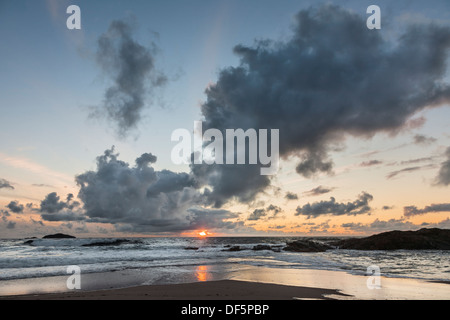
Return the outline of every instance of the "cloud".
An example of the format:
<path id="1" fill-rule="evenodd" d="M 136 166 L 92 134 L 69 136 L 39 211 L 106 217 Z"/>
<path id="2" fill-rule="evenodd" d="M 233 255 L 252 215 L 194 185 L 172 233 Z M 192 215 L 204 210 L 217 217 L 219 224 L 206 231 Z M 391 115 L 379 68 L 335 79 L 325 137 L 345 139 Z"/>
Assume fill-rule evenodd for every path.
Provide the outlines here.
<path id="1" fill-rule="evenodd" d="M 70 193 L 66 196 L 66 201 L 61 201 L 60 198 L 56 192 L 52 192 L 47 195 L 44 200 L 41 201 L 39 210 L 37 211 L 41 212 L 41 219 L 48 221 L 81 221 L 86 219 L 83 213 L 80 209 L 80 202 L 76 201 L 73 201 L 74 195 Z"/>
<path id="2" fill-rule="evenodd" d="M 53 188 L 55 188 L 54 186 L 46 184 L 32 184 L 32 186 L 37 187 Z"/>
<path id="3" fill-rule="evenodd" d="M 285 196 L 286 199 L 291 200 L 296 200 L 298 199 L 298 195 L 294 193 L 290 192 L 287 192 Z"/>
<path id="4" fill-rule="evenodd" d="M 439 222 L 435 223 L 430 223 L 424 222 L 420 224 L 415 224 L 401 218 L 399 219 L 379 220 L 378 218 L 371 223 L 366 224 L 360 223 L 344 223 L 341 225 L 342 227 L 353 231 L 370 234 L 388 231 L 397 230 L 416 230 L 423 227 L 430 228 L 450 228 L 450 219 L 448 218 Z"/>
<path id="5" fill-rule="evenodd" d="M 377 160 L 368 160 L 370 161 L 365 161 L 359 164 L 361 165 L 358 166 L 364 167 L 368 167 L 378 165 L 383 163 L 383 161 Z"/>
<path id="6" fill-rule="evenodd" d="M 207 219 L 204 209 L 195 209 L 204 202 L 204 196 L 196 187 L 194 178 L 186 173 L 176 173 L 168 170 L 156 171 L 151 165 L 157 158 L 149 154 L 144 154 L 137 159 L 135 166 L 131 166 L 127 163 L 119 159 L 113 147 L 97 158 L 97 170 L 89 171 L 76 176 L 76 182 L 80 188 L 78 196 L 82 202 L 86 217 L 88 222 L 98 222 L 115 224 L 119 230 L 123 230 L 139 232 L 160 232 L 181 231 L 195 228 Z M 205 223 L 209 226 L 227 216 L 224 211 L 210 211 L 215 218 Z M 221 222 L 222 227 L 227 224 Z"/>
<path id="7" fill-rule="evenodd" d="M 132 24 L 124 21 L 116 20 L 110 24 L 108 31 L 98 38 L 96 55 L 98 64 L 103 72 L 111 79 L 112 85 L 106 90 L 102 104 L 94 108 L 92 115 L 101 118 L 106 117 L 115 126 L 116 132 L 120 137 L 125 137 L 131 130 L 136 128 L 140 121 L 145 108 L 149 105 L 148 95 L 153 93 L 156 88 L 164 86 L 167 81 L 167 77 L 155 68 L 155 54 L 158 49 L 153 42 L 151 47 L 146 47 L 137 42 L 133 37 L 134 28 Z"/>
<path id="8" fill-rule="evenodd" d="M 10 221 L 8 219 L 10 216 L 9 212 L 5 210 L 0 210 L 0 213 L 2 213 L 2 217 L 1 217 L 3 222 L 6 223 L 6 228 L 9 229 L 14 229 L 16 225 L 16 222 Z"/>
<path id="9" fill-rule="evenodd" d="M 428 165 L 409 167 L 402 169 L 390 172 L 386 177 L 387 179 L 391 179 L 402 173 L 409 172 L 413 172 L 418 171 L 424 169 L 432 168 L 436 167 L 432 164 L 430 164 Z"/>
<path id="10" fill-rule="evenodd" d="M 280 154 L 282 158 L 294 157 L 300 159 L 295 171 L 308 179 L 322 173 L 331 174 L 333 170 L 333 160 L 329 153 L 341 145 L 346 136 L 369 138 L 379 133 L 393 134 L 416 127 L 424 122 L 423 118 L 411 119 L 418 111 L 450 102 L 450 86 L 445 82 L 447 53 L 450 47 L 450 27 L 429 24 L 417 24 L 407 27 L 397 39 L 383 38 L 384 33 L 374 32 L 366 28 L 365 17 L 332 5 L 324 5 L 303 10 L 296 14 L 291 36 L 282 41 L 262 39 L 249 46 L 238 45 L 233 48 L 240 61 L 239 66 L 223 68 L 220 72 L 217 81 L 206 89 L 206 99 L 201 108 L 204 119 L 203 129 L 215 128 L 223 131 L 230 128 L 280 129 Z M 259 176 L 259 165 L 223 166 L 195 165 L 192 171 L 200 183 L 211 186 L 211 199 L 218 208 L 231 198 L 248 203 L 271 184 L 270 178 Z"/>
<path id="11" fill-rule="evenodd" d="M 324 201 L 316 202 L 312 204 L 308 203 L 302 207 L 297 207 L 295 214 L 297 216 L 301 215 L 303 216 L 307 216 L 308 219 L 312 218 L 316 218 L 322 215 L 333 215 L 337 216 L 344 215 L 357 215 L 366 213 L 370 213 L 371 209 L 369 205 L 369 201 L 373 200 L 373 196 L 365 192 L 358 196 L 358 199 L 352 202 L 344 203 L 340 203 L 336 202 L 335 198 L 331 197 L 329 201 Z"/>
<path id="12" fill-rule="evenodd" d="M 207 195 L 198 186 L 193 176 L 187 173 L 176 173 L 169 170 L 156 171 L 152 166 L 158 158 L 150 153 L 144 153 L 136 159 L 133 166 L 119 159 L 119 155 L 112 146 L 97 158 L 97 169 L 78 174 L 75 178 L 79 191 L 77 197 L 81 202 L 75 201 L 73 194 L 68 194 L 65 200 L 61 200 L 60 196 L 55 192 L 48 194 L 40 205 L 41 218 L 46 221 L 64 221 L 66 225 L 72 221 L 77 221 L 87 225 L 89 223 L 99 223 L 112 224 L 118 232 L 152 233 L 180 232 L 202 228 L 207 229 L 217 229 L 236 230 L 244 228 L 243 221 L 238 221 L 239 214 L 226 210 L 207 207 Z M 277 208 L 269 205 L 268 210 L 275 212 Z"/>
<path id="13" fill-rule="evenodd" d="M 10 182 L 4 179 L 0 178 L 0 189 L 5 188 L 14 190 L 14 188 Z"/>
<path id="14" fill-rule="evenodd" d="M 409 160 L 401 161 L 400 164 L 403 165 L 418 163 L 422 162 L 431 161 L 435 158 L 433 157 L 424 157 L 422 158 L 413 159 Z"/>
<path id="15" fill-rule="evenodd" d="M 41 201 L 40 206 L 40 212 L 50 213 L 50 214 L 62 211 L 63 209 L 67 209 L 71 210 L 80 205 L 80 203 L 76 201 L 72 202 L 73 196 L 73 194 L 68 194 L 67 197 L 66 201 L 60 201 L 60 198 L 55 191 L 47 195 L 44 200 Z"/>
<path id="16" fill-rule="evenodd" d="M 7 224 L 7 229 L 14 229 L 16 225 L 16 222 L 10 221 L 8 221 Z"/>
<path id="17" fill-rule="evenodd" d="M 304 193 L 310 196 L 315 196 L 325 194 L 330 192 L 336 188 L 331 188 L 320 186 L 317 187 L 305 192 Z"/>
<path id="18" fill-rule="evenodd" d="M 429 145 L 437 141 L 437 139 L 433 137 L 429 137 L 424 135 L 418 134 L 416 134 L 413 139 L 414 139 L 414 143 L 420 145 Z"/>
<path id="19" fill-rule="evenodd" d="M 81 221 L 86 220 L 86 217 L 80 212 L 64 209 L 59 211 L 51 213 L 43 213 L 41 214 L 41 218 L 46 221 Z"/>
<path id="20" fill-rule="evenodd" d="M 276 217 L 276 215 L 282 212 L 281 208 L 277 206 L 270 204 L 267 208 L 257 209 L 256 209 L 251 213 L 247 219 L 248 220 L 259 220 L 264 217 L 268 216 L 268 219 L 272 219 Z M 271 214 L 270 215 L 270 216 L 267 215 Z"/>
<path id="21" fill-rule="evenodd" d="M 447 158 L 447 160 L 441 164 L 441 165 L 440 169 L 436 178 L 436 183 L 439 185 L 443 185 L 447 186 L 450 185 L 450 147 L 446 150 L 445 154 Z"/>
<path id="22" fill-rule="evenodd" d="M 404 216 L 408 218 L 414 216 L 419 215 L 423 215 L 428 213 L 437 212 L 450 212 L 450 203 L 444 203 L 442 204 L 434 204 L 427 206 L 423 209 L 419 209 L 415 206 L 405 206 L 404 209 Z"/>
<path id="23" fill-rule="evenodd" d="M 394 230 L 409 230 L 416 229 L 420 226 L 404 220 L 402 219 L 398 219 L 380 220 L 377 218 L 371 223 L 367 224 L 350 222 L 351 223 L 344 223 L 340 226 L 353 231 L 365 233 L 375 233 Z"/>
<path id="24" fill-rule="evenodd" d="M 24 207 L 23 205 L 18 203 L 18 201 L 11 201 L 6 207 L 12 211 L 14 213 L 23 213 Z"/>

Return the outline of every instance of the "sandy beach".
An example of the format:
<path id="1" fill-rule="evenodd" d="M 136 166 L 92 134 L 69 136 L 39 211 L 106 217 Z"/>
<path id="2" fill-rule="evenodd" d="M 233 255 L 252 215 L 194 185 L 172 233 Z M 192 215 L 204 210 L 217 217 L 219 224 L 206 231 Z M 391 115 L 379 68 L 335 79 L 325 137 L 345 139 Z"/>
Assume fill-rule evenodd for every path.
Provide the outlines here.
<path id="1" fill-rule="evenodd" d="M 180 283 L 150 283 L 146 282 L 147 275 L 141 271 L 131 270 L 124 272 L 97 273 L 83 275 L 83 288 L 79 290 L 68 290 L 65 283 L 67 277 L 51 277 L 14 281 L 3 281 L 0 293 L 0 300 L 154 300 L 301 300 L 318 299 L 325 300 L 329 299 L 344 300 L 450 300 L 450 285 L 446 283 L 439 283 L 416 279 L 380 277 L 380 285 L 378 289 L 371 288 L 367 285 L 368 277 L 355 275 L 338 271 L 303 269 L 280 269 L 250 266 L 235 272 L 221 273 L 214 273 L 205 266 L 192 269 L 191 277 L 184 278 Z"/>
<path id="2" fill-rule="evenodd" d="M 292 286 L 233 280 L 220 280 L 218 281 L 211 281 L 181 284 L 161 285 L 150 285 L 116 289 L 92 291 L 70 292 L 49 294 L 27 295 L 13 296 L 8 298 L 16 300 L 281 300 L 304 299 L 326 299 L 325 295 L 341 295 L 337 290 Z M 6 296 L 0 299 L 8 299 Z"/>

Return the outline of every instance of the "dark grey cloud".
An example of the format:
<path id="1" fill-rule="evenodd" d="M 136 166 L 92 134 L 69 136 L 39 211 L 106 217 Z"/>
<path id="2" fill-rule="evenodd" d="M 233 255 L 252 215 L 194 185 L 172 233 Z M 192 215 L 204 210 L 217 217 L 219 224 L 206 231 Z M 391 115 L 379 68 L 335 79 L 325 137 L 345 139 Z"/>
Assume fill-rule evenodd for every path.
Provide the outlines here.
<path id="1" fill-rule="evenodd" d="M 333 215 L 337 216 L 344 215 L 357 215 L 361 214 L 370 213 L 371 209 L 369 203 L 373 198 L 373 196 L 365 192 L 363 192 L 355 201 L 346 203 L 338 203 L 334 197 L 331 197 L 329 201 L 324 201 L 316 202 L 311 204 L 309 203 L 301 207 L 297 207 L 295 214 L 297 216 L 301 215 L 303 216 L 307 216 L 307 218 L 314 218 L 318 217 L 322 215 Z"/>
<path id="2" fill-rule="evenodd" d="M 158 159 L 150 153 L 144 153 L 136 159 L 134 167 L 120 159 L 113 146 L 97 158 L 97 166 L 95 170 L 85 172 L 76 176 L 75 180 L 79 188 L 78 196 L 79 202 L 74 200 L 75 196 L 69 193 L 64 201 L 54 192 L 47 195 L 40 205 L 41 218 L 46 221 L 63 221 L 67 223 L 75 221 L 85 224 L 90 223 L 104 223 L 114 225 L 117 231 L 126 232 L 156 233 L 175 232 L 180 232 L 202 228 L 236 230 L 244 227 L 243 222 L 238 220 L 239 214 L 227 210 L 210 208 L 206 207 L 207 197 L 199 187 L 193 176 L 187 173 L 176 173 L 169 170 L 156 171 L 151 165 Z M 275 211 L 277 208 L 268 206 L 268 210 Z"/>
<path id="3" fill-rule="evenodd" d="M 134 26 L 130 23 L 124 21 L 116 20 L 110 24 L 108 31 L 98 38 L 96 55 L 98 64 L 104 73 L 112 80 L 112 85 L 106 90 L 102 104 L 94 108 L 92 116 L 105 117 L 113 123 L 119 136 L 124 137 L 132 130 L 136 128 L 142 117 L 144 110 L 151 104 L 148 96 L 153 93 L 156 88 L 164 86 L 167 80 L 166 76 L 157 70 L 155 66 L 155 54 L 158 49 L 154 43 L 147 47 L 139 43 L 133 38 Z"/>
<path id="4" fill-rule="evenodd" d="M 436 178 L 436 183 L 440 185 L 444 185 L 446 186 L 450 185 L 450 147 L 446 150 L 445 154 L 447 158 L 447 160 L 442 163 L 440 169 Z"/>
<path id="5" fill-rule="evenodd" d="M 414 143 L 420 145 L 429 145 L 437 141 L 437 139 L 436 138 L 423 135 L 419 134 L 416 134 L 413 139 L 414 139 Z"/>
<path id="6" fill-rule="evenodd" d="M 157 158 L 149 154 L 145 154 L 136 159 L 136 166 L 131 166 L 127 163 L 120 160 L 113 147 L 97 158 L 97 169 L 76 176 L 76 181 L 80 188 L 78 196 L 82 202 L 87 222 L 99 222 L 116 224 L 117 230 L 132 232 L 174 232 L 204 228 L 223 228 L 227 229 L 237 227 L 237 223 L 227 220 L 236 218 L 237 214 L 224 210 L 218 210 L 201 207 L 205 202 L 205 196 L 197 187 L 196 182 L 191 175 L 184 173 L 176 173 L 169 170 L 156 171 L 151 165 Z"/>
<path id="7" fill-rule="evenodd" d="M 291 200 L 298 200 L 298 195 L 294 193 L 290 192 L 287 192 L 285 196 L 286 199 Z"/>
<path id="8" fill-rule="evenodd" d="M 203 129 L 216 128 L 222 131 L 229 128 L 280 129 L 280 153 L 282 157 L 298 157 L 297 173 L 309 178 L 321 173 L 333 173 L 333 163 L 330 152 L 340 146 L 348 135 L 367 138 L 379 133 L 396 134 L 403 129 L 407 130 L 423 123 L 424 119 L 411 119 L 418 111 L 445 103 L 450 101 L 450 85 L 445 82 L 446 66 L 450 44 L 450 27 L 429 24 L 418 24 L 407 27 L 397 39 L 384 38 L 385 33 L 366 29 L 366 16 L 356 14 L 333 5 L 324 5 L 303 10 L 296 15 L 290 39 L 277 41 L 264 39 L 256 41 L 254 45 L 238 45 L 233 49 L 240 60 L 239 66 L 225 68 L 220 71 L 217 82 L 209 86 L 206 91 L 206 99 L 201 108 L 204 119 Z M 270 185 L 270 178 L 259 176 L 258 165 L 224 166 L 197 165 L 192 171 L 200 183 L 209 184 L 211 200 L 219 207 L 231 198 L 241 201 L 250 201 Z"/>
<path id="9" fill-rule="evenodd" d="M 24 207 L 24 206 L 17 201 L 11 201 L 6 207 L 12 211 L 14 213 L 23 213 Z"/>
<path id="10" fill-rule="evenodd" d="M 404 209 L 404 216 L 408 218 L 414 216 L 419 215 L 423 215 L 428 213 L 443 212 L 450 212 L 450 203 L 444 203 L 442 204 L 434 204 L 427 206 L 422 209 L 419 209 L 415 206 L 405 206 Z"/>
<path id="11" fill-rule="evenodd" d="M 86 218 L 83 213 L 79 211 L 75 211 L 67 209 L 64 209 L 59 211 L 51 213 L 43 213 L 41 214 L 41 218 L 46 221 L 81 221 L 86 220 Z"/>
<path id="12" fill-rule="evenodd" d="M 77 201 L 72 201 L 74 196 L 69 193 L 66 198 L 66 201 L 61 201 L 59 197 L 56 192 L 52 192 L 47 195 L 44 200 L 41 201 L 39 211 L 44 213 L 51 214 L 60 212 L 65 209 L 71 210 L 79 206 L 81 204 Z"/>
<path id="13" fill-rule="evenodd" d="M 201 194 L 192 186 L 193 182 L 186 173 L 176 173 L 166 170 L 156 171 L 150 165 L 151 161 L 141 161 L 148 156 L 139 157 L 134 167 L 118 159 L 118 154 L 115 154 L 113 147 L 97 158 L 97 170 L 83 173 L 75 177 L 80 189 L 78 196 L 83 203 L 86 216 L 93 221 L 111 223 L 120 223 L 145 226 L 150 230 L 177 228 L 186 217 L 187 211 L 191 206 L 201 201 Z"/>
<path id="14" fill-rule="evenodd" d="M 272 219 L 276 217 L 283 210 L 279 207 L 271 204 L 266 208 L 258 209 L 256 209 L 251 213 L 247 219 L 248 220 L 259 220 L 262 218 L 267 217 L 268 219 Z"/>
<path id="15" fill-rule="evenodd" d="M 330 192 L 336 188 L 331 188 L 320 186 L 317 187 L 305 192 L 304 193 L 310 196 L 315 196 L 325 194 Z"/>
<path id="16" fill-rule="evenodd" d="M 0 179 L 0 189 L 4 188 L 9 189 L 15 190 L 14 189 L 14 188 L 10 182 L 5 179 L 1 178 Z"/>

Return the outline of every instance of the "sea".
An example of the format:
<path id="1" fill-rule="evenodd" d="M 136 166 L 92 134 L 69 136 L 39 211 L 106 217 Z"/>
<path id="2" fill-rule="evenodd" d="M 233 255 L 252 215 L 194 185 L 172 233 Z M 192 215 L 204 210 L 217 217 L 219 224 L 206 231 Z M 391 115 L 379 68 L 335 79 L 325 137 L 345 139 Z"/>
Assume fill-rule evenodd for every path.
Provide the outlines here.
<path id="1" fill-rule="evenodd" d="M 83 274 L 90 274 L 131 270 L 144 271 L 152 277 L 147 283 L 163 283 L 176 282 L 179 276 L 195 267 L 208 266 L 209 273 L 225 269 L 236 272 L 248 266 L 282 269 L 313 269 L 339 271 L 357 275 L 367 275 L 376 267 L 382 276 L 388 277 L 409 278 L 450 282 L 450 252 L 437 250 L 419 250 L 371 251 L 332 249 L 322 252 L 291 252 L 282 250 L 287 242 L 306 238 L 292 237 L 207 237 L 203 238 L 173 237 L 153 237 L 149 238 L 108 239 L 103 238 L 45 239 L 0 239 L 0 286 L 3 281 L 48 277 L 67 275 L 68 266 L 78 266 Z M 339 239 L 318 237 L 307 239 L 330 244 Z M 270 246 L 270 250 L 254 250 L 257 245 Z"/>

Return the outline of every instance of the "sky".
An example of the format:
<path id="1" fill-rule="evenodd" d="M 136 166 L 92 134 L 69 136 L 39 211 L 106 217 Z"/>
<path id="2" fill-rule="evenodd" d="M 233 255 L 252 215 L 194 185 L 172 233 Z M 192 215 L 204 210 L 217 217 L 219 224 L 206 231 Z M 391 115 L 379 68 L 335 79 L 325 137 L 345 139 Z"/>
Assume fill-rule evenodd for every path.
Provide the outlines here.
<path id="1" fill-rule="evenodd" d="M 0 128 L 0 238 L 22 238 L 60 232 L 83 237 L 148 236 L 197 236 L 201 230 L 212 236 L 308 236 L 367 235 L 392 230 L 415 230 L 425 227 L 450 228 L 450 107 L 450 5 L 447 0 L 356 1 L 190 0 L 152 1 L 0 0 Z M 224 134 L 229 129 L 279 130 L 279 170 L 273 175 L 260 175 L 264 163 L 224 164 L 176 164 L 171 153 L 177 144 L 171 137 L 178 128 L 194 134 L 194 121 L 202 121 L 203 133 L 212 128 Z M 380 29 L 369 29 L 367 8 L 375 3 L 380 9 Z M 80 29 L 68 29 L 73 12 L 66 9 L 75 4 L 80 10 Z M 271 137 L 267 147 L 275 145 Z"/>

